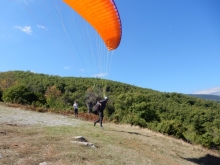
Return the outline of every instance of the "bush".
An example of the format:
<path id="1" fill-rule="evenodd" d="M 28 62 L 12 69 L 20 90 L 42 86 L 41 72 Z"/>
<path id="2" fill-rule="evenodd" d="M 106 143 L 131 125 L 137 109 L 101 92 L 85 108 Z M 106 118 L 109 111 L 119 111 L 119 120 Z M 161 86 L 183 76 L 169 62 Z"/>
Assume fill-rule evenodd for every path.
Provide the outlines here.
<path id="1" fill-rule="evenodd" d="M 178 138 L 184 138 L 183 132 L 185 131 L 184 127 L 182 125 L 179 121 L 175 120 L 174 121 L 170 120 L 172 121 L 164 121 L 158 124 L 157 131 L 158 131 L 165 134 L 171 135 Z"/>
<path id="2" fill-rule="evenodd" d="M 30 104 L 34 101 L 37 100 L 36 95 L 33 93 L 27 88 L 23 85 L 17 85 L 13 86 L 7 89 L 3 92 L 3 94 L 2 98 L 4 102 L 8 102 L 22 104 Z"/>

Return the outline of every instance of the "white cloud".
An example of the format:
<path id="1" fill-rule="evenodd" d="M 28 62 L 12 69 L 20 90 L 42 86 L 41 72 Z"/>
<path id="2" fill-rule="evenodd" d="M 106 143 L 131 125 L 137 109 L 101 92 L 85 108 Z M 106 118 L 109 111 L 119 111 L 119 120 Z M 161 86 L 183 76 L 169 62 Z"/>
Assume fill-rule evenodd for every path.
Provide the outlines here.
<path id="1" fill-rule="evenodd" d="M 38 28 L 48 30 L 45 26 L 41 25 L 38 24 L 37 26 Z"/>
<path id="2" fill-rule="evenodd" d="M 70 66 L 65 66 L 64 69 L 67 70 L 73 68 Z"/>
<path id="3" fill-rule="evenodd" d="M 212 88 L 203 90 L 194 92 L 194 94 L 209 94 L 216 95 L 220 95 L 220 87 L 214 87 Z"/>
<path id="4" fill-rule="evenodd" d="M 85 69 L 83 68 L 80 69 L 81 72 L 85 72 Z"/>
<path id="5" fill-rule="evenodd" d="M 93 77 L 103 77 L 107 75 L 107 73 L 101 73 L 93 75 Z"/>
<path id="6" fill-rule="evenodd" d="M 32 34 L 32 30 L 30 26 L 25 26 L 23 27 L 19 26 L 15 26 L 15 28 L 20 30 L 21 31 L 31 35 Z"/>

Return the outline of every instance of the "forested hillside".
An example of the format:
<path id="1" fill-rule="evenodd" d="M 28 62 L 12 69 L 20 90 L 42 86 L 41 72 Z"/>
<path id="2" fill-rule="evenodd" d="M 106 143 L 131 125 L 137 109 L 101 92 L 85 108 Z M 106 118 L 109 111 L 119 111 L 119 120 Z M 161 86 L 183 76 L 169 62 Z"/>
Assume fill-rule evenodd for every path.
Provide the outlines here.
<path id="1" fill-rule="evenodd" d="M 26 104 L 45 109 L 51 109 L 58 112 L 72 110 L 72 105 L 75 100 L 77 100 L 79 104 L 79 111 L 87 113 L 87 106 L 88 102 L 95 103 L 95 98 L 102 97 L 106 94 L 109 98 L 109 102 L 105 111 L 105 118 L 110 122 L 120 123 L 125 123 L 142 127 L 146 127 L 150 129 L 186 140 L 192 143 L 200 144 L 206 147 L 220 150 L 220 103 L 186 95 L 177 93 L 164 93 L 157 91 L 138 87 L 123 83 L 100 79 L 98 78 L 87 78 L 65 77 L 56 76 L 19 71 L 11 71 L 7 72 L 0 72 L 0 101 L 21 104 Z"/>

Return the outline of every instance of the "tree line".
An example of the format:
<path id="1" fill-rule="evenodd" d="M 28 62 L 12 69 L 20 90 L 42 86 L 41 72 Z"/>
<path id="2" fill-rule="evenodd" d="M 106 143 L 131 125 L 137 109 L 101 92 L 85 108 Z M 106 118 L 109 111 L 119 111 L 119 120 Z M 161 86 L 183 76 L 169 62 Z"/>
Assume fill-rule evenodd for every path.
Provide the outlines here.
<path id="1" fill-rule="evenodd" d="M 146 128 L 179 138 L 195 144 L 200 144 L 208 148 L 220 150 L 220 103 L 191 96 L 178 93 L 173 93 L 161 92 L 150 89 L 138 87 L 133 85 L 97 78 L 65 77 L 50 75 L 33 73 L 29 71 L 9 71 L 7 72 L 0 72 L 0 101 L 19 104 L 29 105 L 46 109 L 52 109 L 56 112 L 65 111 L 71 111 L 73 102 L 76 100 L 80 106 L 79 111 L 82 113 L 87 113 L 88 102 L 95 103 L 96 98 L 101 98 L 106 94 L 109 98 L 109 102 L 105 111 L 105 116 L 107 121 L 122 124 L 129 124 Z"/>

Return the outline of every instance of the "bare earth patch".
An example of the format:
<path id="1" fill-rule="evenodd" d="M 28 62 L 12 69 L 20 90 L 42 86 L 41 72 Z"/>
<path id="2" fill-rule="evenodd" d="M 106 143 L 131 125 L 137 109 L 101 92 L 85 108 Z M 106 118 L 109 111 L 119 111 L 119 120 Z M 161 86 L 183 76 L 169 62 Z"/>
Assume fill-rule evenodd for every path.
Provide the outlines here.
<path id="1" fill-rule="evenodd" d="M 68 125 L 75 126 L 80 124 L 81 122 L 82 121 L 71 118 L 67 116 L 60 115 L 52 113 L 41 113 L 33 111 L 23 110 L 19 108 L 13 108 L 2 106 L 0 106 L 0 124 L 10 124 L 29 125 L 40 125 L 51 126 Z"/>

